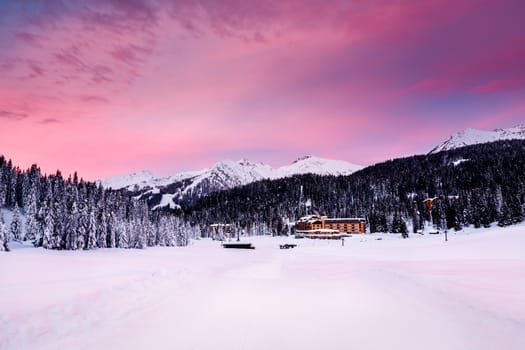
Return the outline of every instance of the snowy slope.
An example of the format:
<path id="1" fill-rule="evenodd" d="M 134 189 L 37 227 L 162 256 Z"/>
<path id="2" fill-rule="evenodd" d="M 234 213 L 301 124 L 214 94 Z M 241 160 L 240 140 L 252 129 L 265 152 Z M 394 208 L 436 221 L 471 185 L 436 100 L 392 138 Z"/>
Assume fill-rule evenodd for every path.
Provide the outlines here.
<path id="1" fill-rule="evenodd" d="M 131 190 L 153 189 L 163 187 L 173 183 L 185 180 L 199 175 L 207 171 L 208 169 L 197 171 L 183 172 L 169 176 L 157 176 L 147 170 L 144 170 L 136 173 L 119 175 L 107 178 L 99 181 L 104 188 L 120 189 L 124 188 Z"/>
<path id="2" fill-rule="evenodd" d="M 154 174 L 147 170 L 143 170 L 138 172 L 110 177 L 100 181 L 102 185 L 106 188 L 110 188 L 117 189 L 128 187 L 132 187 L 136 185 L 140 185 L 145 183 L 149 183 L 153 181 L 157 178 Z"/>
<path id="3" fill-rule="evenodd" d="M 307 156 L 298 159 L 289 165 L 276 169 L 274 173 L 274 178 L 279 178 L 291 176 L 299 174 L 305 174 L 309 173 L 321 175 L 348 175 L 363 168 L 363 166 L 350 163 L 344 161 L 327 159 L 311 156 Z"/>
<path id="4" fill-rule="evenodd" d="M 199 175 L 196 179 L 193 187 L 197 184 L 208 181 L 217 183 L 219 187 L 230 188 L 235 186 L 242 185 L 262 179 L 271 177 L 272 170 L 270 166 L 260 163 L 254 163 L 247 160 L 234 161 L 226 160 L 216 164 L 212 167 Z"/>
<path id="5" fill-rule="evenodd" d="M 157 177 L 148 171 L 144 171 L 132 174 L 127 174 L 113 177 L 100 181 L 104 187 L 117 189 L 125 188 L 131 191 L 136 191 L 150 199 L 156 194 L 162 193 L 161 202 L 154 206 L 157 208 L 169 205 L 172 209 L 177 206 L 177 200 L 186 196 L 200 197 L 214 191 L 222 190 L 244 185 L 263 179 L 276 179 L 301 174 L 312 173 L 322 175 L 347 175 L 363 168 L 361 166 L 338 160 L 325 159 L 313 156 L 307 156 L 298 159 L 289 165 L 275 169 L 267 164 L 254 162 L 244 159 L 238 161 L 226 160 L 219 162 L 210 168 L 197 171 L 181 173 L 165 177 Z"/>
<path id="6" fill-rule="evenodd" d="M 306 156 L 296 160 L 290 164 L 276 169 L 267 164 L 254 162 L 244 159 L 238 161 L 226 160 L 222 161 L 207 169 L 196 171 L 179 173 L 171 176 L 159 177 L 146 170 L 135 173 L 120 175 L 104 179 L 100 181 L 104 187 L 116 189 L 127 188 L 132 190 L 136 185 L 139 189 L 161 187 L 180 181 L 192 178 L 195 178 L 195 183 L 199 183 L 211 179 L 215 179 L 218 183 L 222 183 L 226 189 L 235 186 L 245 184 L 263 179 L 274 179 L 309 173 L 323 175 L 348 175 L 364 167 L 343 161 L 337 160 L 326 159 L 313 156 Z"/>
<path id="7" fill-rule="evenodd" d="M 266 237 L 253 239 L 256 250 L 236 251 L 222 249 L 219 243 L 204 239 L 184 248 L 151 248 L 144 250 L 101 249 L 90 251 L 54 251 L 13 245 L 10 253 L 0 253 L 0 301 L 0 349 L 101 349 L 286 349 L 316 350 L 320 349 L 487 350 L 522 350 L 525 342 L 525 225 L 502 228 L 497 227 L 450 235 L 449 241 L 445 243 L 442 236 L 414 235 L 404 241 L 397 235 L 366 235 L 347 239 L 344 248 L 340 241 L 300 240 Z M 298 243 L 296 249 L 280 250 L 279 243 Z"/>
<path id="8" fill-rule="evenodd" d="M 471 145 L 497 141 L 501 140 L 520 139 L 525 139 L 525 123 L 511 128 L 503 129 L 497 129 L 490 131 L 480 130 L 468 128 L 453 135 L 448 139 L 429 152 L 434 153 L 466 146 Z"/>

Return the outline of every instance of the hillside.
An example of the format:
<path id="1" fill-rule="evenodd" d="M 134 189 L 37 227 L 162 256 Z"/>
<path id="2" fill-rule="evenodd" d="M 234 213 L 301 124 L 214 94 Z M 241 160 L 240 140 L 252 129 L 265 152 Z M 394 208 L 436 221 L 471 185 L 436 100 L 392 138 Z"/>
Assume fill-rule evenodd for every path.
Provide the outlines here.
<path id="1" fill-rule="evenodd" d="M 131 197 L 128 192 L 105 189 L 95 183 L 79 180 L 76 174 L 65 179 L 59 171 L 53 175 L 42 175 L 38 166 L 34 165 L 29 169 L 22 170 L 0 155 L 0 250 L 8 250 L 7 241 L 24 241 L 37 247 L 60 250 L 85 250 L 110 247 L 127 248 L 143 248 L 156 245 L 170 246 L 187 244 L 193 229 L 168 213 L 159 213 L 152 215 L 145 201 Z M 21 220 L 13 220 L 16 216 Z"/>
<path id="2" fill-rule="evenodd" d="M 450 137 L 445 141 L 430 151 L 430 153 L 436 153 L 442 151 L 450 150 L 465 146 L 485 143 L 506 140 L 518 139 L 525 140 L 525 123 L 511 128 L 504 129 L 500 128 L 490 131 L 473 129 L 471 128 L 458 132 Z"/>
<path id="3" fill-rule="evenodd" d="M 277 168 L 273 168 L 267 164 L 254 162 L 244 159 L 238 161 L 226 160 L 219 162 L 207 169 L 180 173 L 170 176 L 162 177 L 156 176 L 147 170 L 136 173 L 117 176 L 99 181 L 105 188 L 125 189 L 135 196 L 148 200 L 149 205 L 154 209 L 168 207 L 174 209 L 194 201 L 213 192 L 229 189 L 265 179 L 278 179 L 303 174 L 334 175 L 348 175 L 363 168 L 361 166 L 343 161 L 327 159 L 313 156 L 306 156 L 296 160 L 288 165 Z"/>
<path id="4" fill-rule="evenodd" d="M 429 197 L 438 197 L 433 213 L 433 220 L 439 227 L 460 230 L 464 225 L 487 226 L 495 221 L 503 226 L 522 221 L 525 201 L 525 142 L 516 140 L 475 145 L 428 155 L 416 156 L 388 161 L 368 167 L 349 176 L 328 176 L 306 175 L 277 180 L 264 180 L 231 190 L 214 193 L 197 201 L 193 206 L 184 209 L 184 215 L 190 220 L 201 223 L 228 222 L 236 224 L 239 229 L 255 234 L 266 231 L 279 234 L 288 232 L 287 224 L 307 213 L 318 212 L 336 217 L 361 216 L 367 217 L 371 231 L 393 231 L 392 220 L 399 217 L 418 230 L 431 218 L 422 201 Z"/>

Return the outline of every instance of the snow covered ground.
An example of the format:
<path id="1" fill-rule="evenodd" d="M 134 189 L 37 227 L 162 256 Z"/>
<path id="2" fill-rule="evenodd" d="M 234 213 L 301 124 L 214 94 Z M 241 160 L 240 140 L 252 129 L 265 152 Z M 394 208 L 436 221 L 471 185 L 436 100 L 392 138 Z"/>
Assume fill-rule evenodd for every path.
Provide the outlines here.
<path id="1" fill-rule="evenodd" d="M 493 349 L 525 349 L 525 225 L 500 229 L 476 230 L 459 235 L 451 234 L 449 242 L 444 242 L 443 236 L 414 236 L 404 241 L 395 235 L 372 235 L 348 237 L 343 248 L 341 241 L 299 240 L 266 237 L 253 239 L 256 250 L 227 250 L 211 240 L 197 241 L 187 248 L 152 248 L 145 250 L 48 251 L 13 244 L 11 253 L 0 254 L 0 349 L 404 349 L 474 350 Z M 299 244 L 296 249 L 280 250 L 278 244 L 290 241 Z"/>

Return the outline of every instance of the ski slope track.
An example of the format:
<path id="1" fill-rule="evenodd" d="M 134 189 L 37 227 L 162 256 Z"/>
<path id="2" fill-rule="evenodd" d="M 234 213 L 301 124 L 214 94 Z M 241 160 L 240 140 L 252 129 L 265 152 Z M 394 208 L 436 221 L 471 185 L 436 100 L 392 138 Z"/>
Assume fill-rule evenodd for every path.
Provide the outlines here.
<path id="1" fill-rule="evenodd" d="M 257 249 L 246 251 L 221 249 L 219 242 L 202 239 L 185 248 L 152 248 L 144 250 L 99 249 L 94 251 L 49 251 L 12 243 L 12 252 L 0 254 L 0 349 L 335 349 L 522 350 L 525 337 L 525 224 L 506 228 L 468 229 L 459 234 L 450 233 L 448 243 L 439 235 L 412 235 L 406 241 L 393 234 L 356 236 L 346 239 L 343 248 L 341 241 L 295 240 L 288 238 L 255 237 L 250 240 Z M 285 242 L 298 243 L 297 249 L 280 250 L 278 245 Z"/>

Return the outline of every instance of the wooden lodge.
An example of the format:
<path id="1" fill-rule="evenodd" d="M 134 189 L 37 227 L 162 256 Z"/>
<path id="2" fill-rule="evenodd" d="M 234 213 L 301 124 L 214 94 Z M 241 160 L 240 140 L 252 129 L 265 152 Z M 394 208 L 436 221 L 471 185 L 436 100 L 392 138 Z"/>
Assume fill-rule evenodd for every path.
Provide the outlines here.
<path id="1" fill-rule="evenodd" d="M 231 236 L 233 231 L 233 228 L 231 224 L 229 224 L 215 223 L 208 226 L 208 229 L 206 233 L 205 237 L 209 237 L 215 240 L 223 240 L 226 238 Z"/>
<path id="2" fill-rule="evenodd" d="M 326 216 L 311 215 L 300 218 L 296 223 L 296 237 L 325 238 L 339 238 L 349 234 L 364 234 L 366 231 L 366 220 L 363 218 L 327 218 Z"/>
<path id="3" fill-rule="evenodd" d="M 212 233 L 230 233 L 232 232 L 232 228 L 231 224 L 211 224 L 209 227 L 209 231 Z"/>

